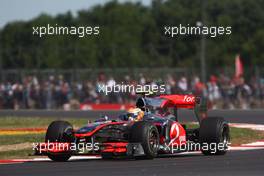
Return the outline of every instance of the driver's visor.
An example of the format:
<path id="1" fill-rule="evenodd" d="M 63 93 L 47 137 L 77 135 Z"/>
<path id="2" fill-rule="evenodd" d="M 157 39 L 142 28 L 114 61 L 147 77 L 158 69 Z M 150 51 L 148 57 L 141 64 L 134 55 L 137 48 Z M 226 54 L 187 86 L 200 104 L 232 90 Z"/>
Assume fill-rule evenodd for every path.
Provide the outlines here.
<path id="1" fill-rule="evenodd" d="M 128 113 L 127 116 L 129 119 L 130 117 L 134 119 L 137 118 L 138 115 L 133 113 Z"/>

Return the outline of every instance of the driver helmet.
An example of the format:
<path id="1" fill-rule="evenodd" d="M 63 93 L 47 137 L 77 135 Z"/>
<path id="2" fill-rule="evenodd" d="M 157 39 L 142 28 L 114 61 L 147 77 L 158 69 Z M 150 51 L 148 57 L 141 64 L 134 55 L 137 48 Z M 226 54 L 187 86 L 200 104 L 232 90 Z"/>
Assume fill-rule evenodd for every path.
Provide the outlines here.
<path id="1" fill-rule="evenodd" d="M 133 121 L 138 121 L 142 120 L 144 115 L 144 111 L 143 111 L 139 108 L 130 108 L 127 112 L 127 116 L 128 120 Z"/>

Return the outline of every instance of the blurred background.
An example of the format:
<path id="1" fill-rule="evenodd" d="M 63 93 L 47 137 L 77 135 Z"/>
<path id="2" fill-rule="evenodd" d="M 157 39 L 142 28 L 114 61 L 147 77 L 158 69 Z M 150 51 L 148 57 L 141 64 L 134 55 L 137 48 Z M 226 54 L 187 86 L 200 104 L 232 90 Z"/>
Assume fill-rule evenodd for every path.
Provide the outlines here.
<path id="1" fill-rule="evenodd" d="M 49 0 L 44 1 L 24 0 L 5 0 L 0 2 L 0 109 L 81 109 L 86 104 L 132 104 L 136 97 L 134 93 L 114 93 L 107 96 L 98 92 L 99 85 L 106 85 L 111 86 L 115 83 L 135 84 L 166 84 L 166 93 L 192 93 L 208 98 L 210 107 L 214 109 L 242 109 L 263 108 L 264 104 L 264 10 L 264 0 L 224 0 L 220 1 L 212 0 L 169 0 L 115 1 L 93 0 L 89 1 L 79 0 L 75 1 Z M 164 35 L 164 26 L 174 26 L 185 25 L 196 26 L 197 22 L 207 26 L 232 26 L 232 34 L 212 38 L 202 35 L 178 36 L 172 39 Z M 100 26 L 100 35 L 81 38 L 69 35 L 55 35 L 40 37 L 32 35 L 32 26 L 47 26 L 47 24 L 63 26 Z"/>

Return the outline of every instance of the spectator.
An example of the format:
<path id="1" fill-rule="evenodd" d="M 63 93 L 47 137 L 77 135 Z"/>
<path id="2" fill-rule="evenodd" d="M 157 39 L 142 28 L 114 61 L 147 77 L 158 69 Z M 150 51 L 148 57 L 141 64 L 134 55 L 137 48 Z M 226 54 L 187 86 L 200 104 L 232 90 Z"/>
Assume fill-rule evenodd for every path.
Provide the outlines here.
<path id="1" fill-rule="evenodd" d="M 217 103 L 220 98 L 221 98 L 220 94 L 220 90 L 218 85 L 217 84 L 217 77 L 213 75 L 210 77 L 210 81 L 207 83 L 208 95 L 208 100 L 209 100 L 211 104 L 213 109 L 216 109 L 217 107 Z"/>
<path id="2" fill-rule="evenodd" d="M 199 77 L 195 76 L 192 82 L 192 86 L 193 86 L 192 90 L 195 95 L 199 95 L 200 96 L 205 97 L 207 92 L 206 91 L 206 85 L 205 87 L 204 83 L 201 82 Z"/>
<path id="3" fill-rule="evenodd" d="M 105 89 L 105 86 L 112 87 L 117 84 L 135 85 L 159 85 L 164 81 L 166 92 L 167 94 L 184 93 L 193 93 L 200 96 L 207 97 L 213 108 L 230 108 L 228 109 L 239 108 L 246 109 L 252 107 L 264 107 L 264 78 L 259 78 L 259 79 L 252 77 L 248 84 L 243 77 L 232 79 L 225 75 L 221 74 L 218 78 L 212 74 L 209 81 L 206 85 L 200 81 L 199 76 L 194 76 L 191 82 L 185 75 L 176 81 L 173 75 L 168 74 L 164 80 L 160 76 L 153 79 L 142 74 L 139 75 L 138 79 L 133 79 L 132 75 L 124 75 L 123 79 L 118 80 L 113 76 L 107 76 L 103 73 L 100 73 L 95 81 L 88 80 L 81 82 L 68 82 L 62 75 L 56 76 L 49 76 L 48 79 L 44 79 L 40 80 L 36 75 L 23 77 L 22 81 L 8 81 L 0 82 L 0 109 L 54 109 L 56 108 L 77 109 L 80 103 L 118 103 L 122 104 L 133 103 L 137 96 L 134 92 L 111 93 L 107 96 L 98 90 Z"/>
<path id="4" fill-rule="evenodd" d="M 181 77 L 181 79 L 179 80 L 177 85 L 179 89 L 179 92 L 184 93 L 186 93 L 188 89 L 188 83 L 186 78 L 185 77 Z"/>

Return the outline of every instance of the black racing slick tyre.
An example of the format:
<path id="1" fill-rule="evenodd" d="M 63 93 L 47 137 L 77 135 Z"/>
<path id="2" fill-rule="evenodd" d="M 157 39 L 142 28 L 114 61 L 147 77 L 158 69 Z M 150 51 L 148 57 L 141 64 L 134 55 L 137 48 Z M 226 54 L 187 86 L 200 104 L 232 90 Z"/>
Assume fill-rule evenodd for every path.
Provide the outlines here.
<path id="1" fill-rule="evenodd" d="M 131 128 L 130 137 L 130 138 L 129 142 L 134 143 L 140 143 L 142 146 L 145 155 L 134 157 L 137 159 L 152 159 L 156 157 L 158 152 L 159 144 L 159 133 L 157 127 L 150 122 L 142 121 L 138 121 L 140 122 L 135 122 Z"/>
<path id="2" fill-rule="evenodd" d="M 201 123 L 199 133 L 199 139 L 201 146 L 201 150 L 204 155 L 223 155 L 227 152 L 228 146 L 229 140 L 230 142 L 229 126 L 227 122 L 221 117 L 209 117 L 207 118 L 202 120 Z"/>
<path id="3" fill-rule="evenodd" d="M 73 131 L 73 127 L 72 126 L 69 122 L 63 121 L 53 121 L 49 126 L 46 133 L 45 142 L 68 142 L 70 143 L 74 141 Z M 48 155 L 49 158 L 54 161 L 66 161 L 71 157 L 71 153 L 70 152 L 64 153 L 53 153 L 49 152 Z"/>

